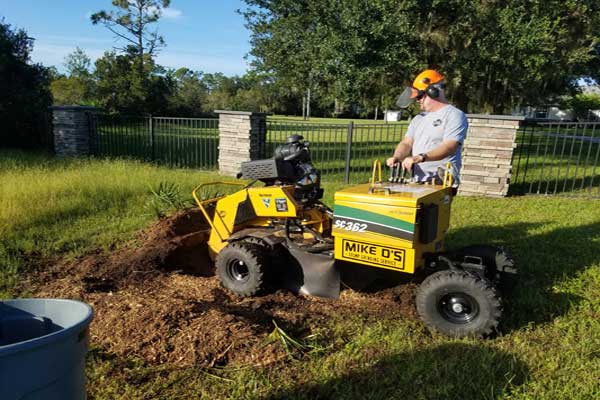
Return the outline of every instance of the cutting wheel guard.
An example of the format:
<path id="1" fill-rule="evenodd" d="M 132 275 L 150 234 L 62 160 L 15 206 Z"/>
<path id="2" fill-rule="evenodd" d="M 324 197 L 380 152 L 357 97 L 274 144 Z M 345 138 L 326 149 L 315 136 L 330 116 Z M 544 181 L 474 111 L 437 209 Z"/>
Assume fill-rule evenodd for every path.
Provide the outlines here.
<path id="1" fill-rule="evenodd" d="M 338 270 L 335 266 L 335 260 L 331 251 L 327 251 L 320 253 L 313 253 L 299 247 L 291 246 L 287 248 L 299 268 L 287 268 L 283 281 L 283 285 L 294 292 L 314 296 L 329 298 L 338 298 L 340 291 L 340 274 Z"/>

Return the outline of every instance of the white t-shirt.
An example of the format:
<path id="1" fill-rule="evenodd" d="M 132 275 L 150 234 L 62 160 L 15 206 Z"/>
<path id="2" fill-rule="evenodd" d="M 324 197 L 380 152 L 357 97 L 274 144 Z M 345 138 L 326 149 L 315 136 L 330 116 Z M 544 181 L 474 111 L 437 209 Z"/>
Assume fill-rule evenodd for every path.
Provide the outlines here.
<path id="1" fill-rule="evenodd" d="M 430 151 L 438 146 L 445 140 L 455 140 L 459 144 L 455 153 L 439 161 L 430 161 L 419 163 L 414 165 L 413 175 L 417 181 L 424 181 L 433 176 L 437 176 L 437 170 L 441 165 L 444 169 L 449 161 L 452 166 L 452 171 L 455 183 L 458 184 L 460 180 L 459 174 L 462 163 L 461 160 L 461 151 L 466 135 L 468 127 L 468 122 L 466 116 L 462 111 L 451 105 L 448 105 L 434 112 L 422 113 L 414 117 L 409 126 L 407 132 L 407 137 L 412 137 L 414 141 L 412 151 L 413 156 Z"/>

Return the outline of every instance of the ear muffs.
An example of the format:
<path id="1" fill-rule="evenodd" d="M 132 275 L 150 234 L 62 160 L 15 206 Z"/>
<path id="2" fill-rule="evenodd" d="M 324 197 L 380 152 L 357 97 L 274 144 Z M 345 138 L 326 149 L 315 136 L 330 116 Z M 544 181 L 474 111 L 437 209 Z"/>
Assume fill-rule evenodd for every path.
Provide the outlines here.
<path id="1" fill-rule="evenodd" d="M 440 94 L 440 83 L 432 84 L 430 84 L 430 79 L 426 77 L 427 78 L 424 78 L 422 82 L 427 85 L 427 86 L 424 92 L 431 98 L 434 99 L 438 98 Z"/>
<path id="2" fill-rule="evenodd" d="M 428 96 L 433 99 L 434 99 L 438 98 L 440 94 L 440 90 L 438 86 L 436 85 L 429 85 L 426 89 L 425 91 Z"/>

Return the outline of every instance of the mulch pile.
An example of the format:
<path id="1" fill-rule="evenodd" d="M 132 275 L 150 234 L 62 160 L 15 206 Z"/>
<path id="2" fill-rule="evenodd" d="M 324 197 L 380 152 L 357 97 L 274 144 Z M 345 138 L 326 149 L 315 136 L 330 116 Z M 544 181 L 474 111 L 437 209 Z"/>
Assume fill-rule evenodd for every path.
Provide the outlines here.
<path id="1" fill-rule="evenodd" d="M 220 286 L 204 242 L 208 235 L 208 229 L 198 211 L 188 210 L 158 222 L 138 235 L 137 239 L 112 253 L 99 252 L 75 261 L 58 263 L 33 272 L 23 284 L 38 297 L 68 298 L 84 300 L 93 307 L 95 315 L 90 330 L 92 344 L 99 346 L 110 353 L 140 357 L 151 363 L 171 363 L 175 365 L 194 365 L 211 367 L 231 363 L 247 365 L 264 365 L 287 356 L 280 344 L 266 341 L 276 324 L 294 337 L 301 338 L 308 335 L 334 317 L 352 316 L 366 319 L 415 318 L 414 297 L 415 285 L 407 284 L 369 294 L 346 289 L 337 300 L 299 296 L 284 290 L 253 298 L 238 298 Z"/>

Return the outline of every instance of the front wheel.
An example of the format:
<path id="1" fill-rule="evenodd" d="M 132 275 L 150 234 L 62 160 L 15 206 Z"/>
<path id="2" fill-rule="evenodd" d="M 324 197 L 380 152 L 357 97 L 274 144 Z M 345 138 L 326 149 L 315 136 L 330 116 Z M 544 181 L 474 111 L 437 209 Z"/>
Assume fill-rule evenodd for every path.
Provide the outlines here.
<path id="1" fill-rule="evenodd" d="M 433 274 L 426 279 L 419 288 L 416 299 L 417 311 L 426 325 L 448 336 L 455 337 L 480 337 L 489 335 L 497 328 L 502 312 L 501 302 L 494 287 L 487 279 L 462 271 L 445 270 Z"/>
<path id="2" fill-rule="evenodd" d="M 253 243 L 246 243 L 242 242 L 229 244 L 218 253 L 215 262 L 217 275 L 222 285 L 236 294 L 243 297 L 255 295 L 261 291 L 264 287 L 266 263 L 264 249 Z"/>

